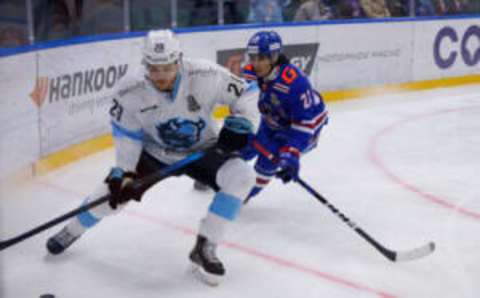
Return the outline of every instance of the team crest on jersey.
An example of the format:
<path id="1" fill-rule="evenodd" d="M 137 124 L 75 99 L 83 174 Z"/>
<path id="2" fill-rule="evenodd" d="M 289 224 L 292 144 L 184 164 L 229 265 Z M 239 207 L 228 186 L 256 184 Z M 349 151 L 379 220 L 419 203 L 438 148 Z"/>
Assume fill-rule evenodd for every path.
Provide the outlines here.
<path id="1" fill-rule="evenodd" d="M 201 107 L 193 95 L 188 95 L 187 98 L 188 106 L 188 110 L 192 112 L 200 111 Z"/>
<path id="2" fill-rule="evenodd" d="M 202 130 L 205 128 L 206 124 L 204 120 L 200 118 L 199 121 L 195 122 L 188 119 L 178 118 L 169 119 L 167 122 L 157 124 L 156 126 L 158 134 L 161 140 L 171 149 L 186 149 L 191 147 L 199 141 L 201 136 Z"/>

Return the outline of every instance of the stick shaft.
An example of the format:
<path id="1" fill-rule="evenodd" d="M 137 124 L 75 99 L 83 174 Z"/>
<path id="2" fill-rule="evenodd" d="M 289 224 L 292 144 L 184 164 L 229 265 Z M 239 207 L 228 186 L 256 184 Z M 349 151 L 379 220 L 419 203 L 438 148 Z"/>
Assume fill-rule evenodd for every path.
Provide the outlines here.
<path id="1" fill-rule="evenodd" d="M 103 203 L 108 201 L 110 196 L 108 195 L 102 197 L 87 204 L 81 206 L 69 212 L 51 220 L 33 229 L 22 234 L 7 240 L 0 242 L 0 251 L 11 246 L 42 232 L 58 224 L 79 214 L 95 207 Z"/>
<path id="2" fill-rule="evenodd" d="M 397 253 L 388 249 L 382 245 L 362 229 L 356 225 L 353 221 L 344 214 L 337 208 L 299 177 L 295 181 L 301 185 L 308 192 L 314 196 L 317 200 L 323 204 L 332 212 L 370 244 L 378 251 L 387 258 L 392 261 L 396 261 Z M 258 141 L 254 140 L 253 145 L 256 150 L 262 155 L 270 160 L 275 163 L 276 161 L 275 155 L 272 153 L 261 144 Z M 245 203 L 250 199 L 249 196 Z"/>
<path id="3" fill-rule="evenodd" d="M 344 222 L 352 229 L 356 232 L 365 240 L 369 243 L 375 248 L 383 255 L 387 258 L 392 261 L 396 261 L 396 253 L 388 249 L 382 245 L 368 234 L 349 218 L 333 205 L 325 198 L 311 187 L 304 181 L 300 177 L 296 181 L 306 190 L 311 194 L 319 201 L 323 204 L 338 217 Z"/>
<path id="4" fill-rule="evenodd" d="M 83 212 L 87 211 L 108 201 L 111 195 L 105 195 L 95 200 L 83 205 L 45 223 L 24 233 L 9 239 L 0 242 L 0 251 L 1 251 L 22 241 L 40 233 Z M 169 177 L 177 171 L 183 168 L 193 162 L 198 160 L 204 156 L 205 152 L 196 152 L 179 161 L 159 170 L 135 182 L 133 187 L 141 194 L 154 184 L 165 178 Z"/>

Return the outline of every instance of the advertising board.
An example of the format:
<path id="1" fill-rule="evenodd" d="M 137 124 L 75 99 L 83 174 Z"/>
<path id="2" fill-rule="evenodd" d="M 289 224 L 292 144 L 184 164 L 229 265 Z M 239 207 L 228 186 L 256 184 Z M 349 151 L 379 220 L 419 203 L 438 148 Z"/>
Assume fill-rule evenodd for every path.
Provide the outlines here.
<path id="1" fill-rule="evenodd" d="M 421 80 L 442 78 L 474 74 L 480 75 L 480 19 L 471 19 L 446 20 L 416 23 L 415 37 L 414 62 L 414 74 L 412 80 Z"/>
<path id="2" fill-rule="evenodd" d="M 127 40 L 99 42 L 92 44 L 85 44 L 46 50 L 38 53 L 38 84 L 33 89 L 45 89 L 44 97 L 41 101 L 39 122 L 40 130 L 40 149 L 42 156 L 108 132 L 110 128 L 108 114 L 115 88 L 121 80 L 137 71 L 141 61 L 138 43 L 133 40 Z"/>
<path id="3" fill-rule="evenodd" d="M 27 53 L 10 57 L 7 59 L 0 59 L 0 88 L 1 92 L 0 109 L 0 179 L 4 178 L 17 171 L 29 165 L 39 159 L 40 154 L 38 146 L 39 139 L 38 118 L 39 120 L 38 106 L 35 100 L 38 97 L 33 93 L 29 87 L 35 84 L 36 70 L 36 57 L 35 53 Z"/>

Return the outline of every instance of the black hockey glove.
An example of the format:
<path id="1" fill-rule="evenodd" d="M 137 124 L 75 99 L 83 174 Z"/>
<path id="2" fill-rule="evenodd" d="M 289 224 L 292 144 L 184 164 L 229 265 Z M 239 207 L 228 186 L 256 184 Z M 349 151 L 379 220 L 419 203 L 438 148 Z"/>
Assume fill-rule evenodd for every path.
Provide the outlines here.
<path id="1" fill-rule="evenodd" d="M 132 199 L 139 201 L 141 200 L 141 196 L 142 194 L 132 188 L 132 183 L 136 177 L 136 174 L 132 172 L 124 172 L 120 167 L 113 167 L 104 182 L 108 184 L 111 195 L 109 199 L 109 203 L 112 208 L 116 209 L 118 205 L 123 204 L 127 202 Z"/>
<path id="2" fill-rule="evenodd" d="M 220 132 L 218 141 L 217 142 L 217 147 L 226 153 L 231 153 L 235 151 L 239 151 L 249 144 L 249 139 L 252 133 L 253 126 L 249 120 L 245 118 L 236 116 L 228 116 L 225 120 L 222 128 Z"/>

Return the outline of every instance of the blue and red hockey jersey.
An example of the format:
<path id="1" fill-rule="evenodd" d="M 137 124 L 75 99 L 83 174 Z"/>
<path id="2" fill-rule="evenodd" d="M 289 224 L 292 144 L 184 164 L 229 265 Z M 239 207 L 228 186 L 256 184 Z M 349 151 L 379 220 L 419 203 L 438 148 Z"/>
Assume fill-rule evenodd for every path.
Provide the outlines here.
<path id="1" fill-rule="evenodd" d="M 267 79 L 257 77 L 252 64 L 246 65 L 243 71 L 243 77 L 251 83 L 257 82 L 260 92 L 258 107 L 261 114 L 261 122 L 255 138 L 260 144 L 276 156 L 281 152 L 289 152 L 295 154 L 299 157 L 316 146 L 318 137 L 322 128 L 328 121 L 327 111 L 321 95 L 313 89 L 307 77 L 299 68 L 292 64 L 287 63 L 276 66 Z M 268 183 L 276 171 L 277 165 L 264 156 L 259 155 L 255 164 L 255 169 L 258 175 L 256 185 L 249 196 L 254 196 Z"/>
<path id="2" fill-rule="evenodd" d="M 313 89 L 307 77 L 299 68 L 292 64 L 284 64 L 277 67 L 273 71 L 274 73 L 271 80 L 262 79 L 257 77 L 251 64 L 248 64 L 244 69 L 243 75 L 246 80 L 251 81 L 256 81 L 260 89 L 260 97 L 258 103 L 258 107 L 262 117 L 257 138 L 260 142 L 264 142 L 266 147 L 273 141 L 283 143 L 281 147 L 291 147 L 299 151 L 304 153 L 315 147 L 322 126 L 326 124 L 328 120 L 327 111 L 321 95 L 317 91 Z"/>

